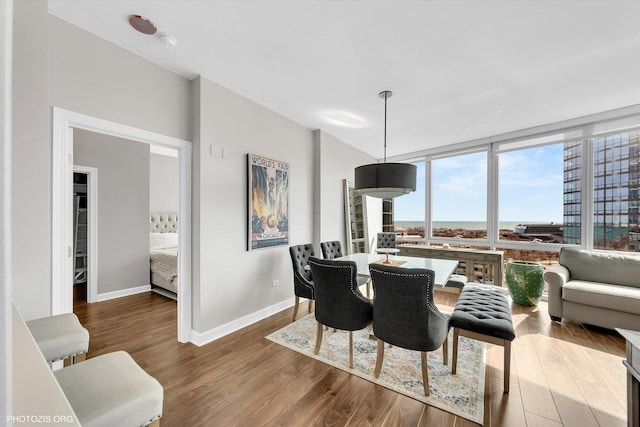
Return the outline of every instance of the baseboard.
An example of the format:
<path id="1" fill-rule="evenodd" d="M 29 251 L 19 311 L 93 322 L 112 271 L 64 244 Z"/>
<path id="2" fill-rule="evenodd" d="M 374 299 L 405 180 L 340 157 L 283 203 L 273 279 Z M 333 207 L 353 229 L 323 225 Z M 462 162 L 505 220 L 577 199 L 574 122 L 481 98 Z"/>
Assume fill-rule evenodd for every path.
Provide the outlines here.
<path id="1" fill-rule="evenodd" d="M 283 310 L 293 306 L 294 302 L 294 297 L 265 308 L 223 325 L 202 333 L 194 331 L 192 331 L 191 342 L 192 343 L 198 346 L 202 346 L 259 321 Z"/>
<path id="2" fill-rule="evenodd" d="M 144 285 L 142 286 L 115 291 L 97 294 L 96 297 L 95 302 L 99 302 L 108 300 L 136 294 L 151 291 L 151 285 Z"/>

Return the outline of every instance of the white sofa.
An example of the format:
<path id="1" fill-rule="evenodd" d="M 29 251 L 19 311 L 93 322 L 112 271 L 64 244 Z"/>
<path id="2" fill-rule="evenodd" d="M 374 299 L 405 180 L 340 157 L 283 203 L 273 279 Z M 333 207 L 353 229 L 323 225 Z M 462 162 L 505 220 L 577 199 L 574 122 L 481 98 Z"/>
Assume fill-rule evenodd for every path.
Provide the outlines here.
<path id="1" fill-rule="evenodd" d="M 620 328 L 640 331 L 640 254 L 615 252 L 595 251 L 566 247 L 561 249 L 559 257 L 559 265 L 549 269 L 543 274 L 549 288 L 548 309 L 552 320 L 559 321 L 564 317 L 583 323 L 611 329 Z"/>

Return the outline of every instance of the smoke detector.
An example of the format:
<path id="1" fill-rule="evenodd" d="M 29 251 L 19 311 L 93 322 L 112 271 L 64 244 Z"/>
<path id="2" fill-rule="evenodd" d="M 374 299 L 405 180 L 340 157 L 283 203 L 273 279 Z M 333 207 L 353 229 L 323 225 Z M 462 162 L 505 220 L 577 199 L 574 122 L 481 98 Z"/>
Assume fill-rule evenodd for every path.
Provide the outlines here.
<path id="1" fill-rule="evenodd" d="M 174 47 L 177 43 L 177 42 L 176 38 L 166 33 L 159 33 L 158 37 L 159 37 L 160 41 L 166 46 L 164 47 L 170 48 Z"/>

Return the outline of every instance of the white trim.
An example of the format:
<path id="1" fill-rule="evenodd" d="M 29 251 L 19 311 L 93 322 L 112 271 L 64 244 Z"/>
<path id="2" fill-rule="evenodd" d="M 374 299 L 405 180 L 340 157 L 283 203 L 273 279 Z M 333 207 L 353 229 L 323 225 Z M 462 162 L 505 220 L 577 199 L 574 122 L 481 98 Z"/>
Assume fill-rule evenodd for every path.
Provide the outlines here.
<path id="1" fill-rule="evenodd" d="M 192 343 L 198 346 L 202 346 L 239 330 L 250 325 L 288 308 L 292 307 L 294 303 L 294 298 L 290 298 L 281 302 L 257 311 L 248 315 L 202 333 L 193 331 L 192 334 Z"/>
<path id="2" fill-rule="evenodd" d="M 98 168 L 74 165 L 72 171 L 87 174 L 87 220 L 88 224 L 87 231 L 87 302 L 92 303 L 97 301 L 97 289 L 98 253 L 98 191 Z"/>
<path id="3" fill-rule="evenodd" d="M 491 150 L 487 152 L 487 204 L 486 208 L 487 228 L 487 241 L 488 239 L 490 249 L 495 249 L 496 243 L 499 239 L 498 233 L 499 233 L 498 219 L 499 207 L 499 158 L 498 153 L 494 150 L 495 146 Z"/>
<path id="4" fill-rule="evenodd" d="M 150 153 L 153 154 L 161 155 L 169 157 L 177 158 L 178 156 L 178 151 L 174 149 L 155 145 L 151 145 L 150 148 Z"/>
<path id="5" fill-rule="evenodd" d="M 581 242 L 580 246 L 589 249 L 593 249 L 594 238 L 594 193 L 593 152 L 593 139 L 590 137 L 583 140 L 581 146 L 581 182 Z"/>
<path id="6" fill-rule="evenodd" d="M 0 247 L 0 375 L 3 379 L 0 383 L 0 420 L 5 420 L 12 412 L 12 373 L 13 355 L 12 346 L 13 310 L 12 306 L 11 231 L 11 206 L 12 110 L 12 48 L 13 14 L 13 0 L 0 1 L 0 91 L 3 95 L 0 101 Z"/>
<path id="7" fill-rule="evenodd" d="M 145 285 L 137 287 L 124 289 L 116 291 L 109 292 L 97 294 L 95 302 L 99 302 L 118 298 L 137 294 L 151 291 L 151 285 Z"/>
<path id="8" fill-rule="evenodd" d="M 192 146 L 191 142 L 139 129 L 55 107 L 53 107 L 52 154 L 52 300 L 52 314 L 67 313 L 73 311 L 72 289 L 67 278 L 72 277 L 71 240 L 72 217 L 71 212 L 71 203 L 66 203 L 71 199 L 72 183 L 70 179 L 72 169 L 73 149 L 73 129 L 80 129 L 149 144 L 153 144 L 178 150 L 180 164 L 179 251 L 178 280 L 178 342 L 187 342 L 191 340 L 192 317 L 191 292 L 191 166 Z"/>

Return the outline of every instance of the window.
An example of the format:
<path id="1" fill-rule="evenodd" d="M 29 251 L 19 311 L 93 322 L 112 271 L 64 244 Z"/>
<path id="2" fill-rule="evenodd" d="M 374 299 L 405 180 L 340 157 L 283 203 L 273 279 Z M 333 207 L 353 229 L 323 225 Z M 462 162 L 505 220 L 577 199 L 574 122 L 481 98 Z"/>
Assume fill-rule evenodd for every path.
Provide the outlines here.
<path id="1" fill-rule="evenodd" d="M 580 209 L 581 197 L 580 188 L 581 170 L 580 142 L 559 143 L 527 147 L 500 153 L 498 177 L 499 187 L 499 240 L 548 243 L 566 243 L 567 237 L 574 243 L 580 243 Z M 521 140 L 518 145 L 524 145 Z"/>
<path id="2" fill-rule="evenodd" d="M 432 236 L 436 237 L 486 239 L 487 235 L 487 152 L 473 153 L 431 160 L 431 172 Z"/>
<path id="3" fill-rule="evenodd" d="M 409 194 L 398 197 L 393 200 L 393 209 L 395 230 L 398 235 L 397 240 L 397 244 L 416 243 L 424 243 L 425 229 L 425 162 L 422 161 L 414 163 L 417 168 L 416 187 L 416 191 Z"/>

